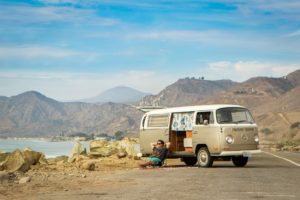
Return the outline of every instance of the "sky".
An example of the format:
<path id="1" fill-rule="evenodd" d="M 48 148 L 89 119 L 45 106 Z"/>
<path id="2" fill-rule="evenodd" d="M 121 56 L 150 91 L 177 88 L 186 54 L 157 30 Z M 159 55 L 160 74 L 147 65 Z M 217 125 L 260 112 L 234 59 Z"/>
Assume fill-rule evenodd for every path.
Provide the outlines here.
<path id="1" fill-rule="evenodd" d="M 62 101 L 81 99 L 95 96 L 107 89 L 117 86 L 129 86 L 144 92 L 157 93 L 180 78 L 191 77 L 204 77 L 209 80 L 229 79 L 240 82 L 256 76 L 281 77 L 300 68 L 300 0 L 294 0 L 285 1 L 277 0 L 118 0 L 0 0 L 0 95 L 11 96 L 30 90 L 36 90 L 52 98 Z"/>

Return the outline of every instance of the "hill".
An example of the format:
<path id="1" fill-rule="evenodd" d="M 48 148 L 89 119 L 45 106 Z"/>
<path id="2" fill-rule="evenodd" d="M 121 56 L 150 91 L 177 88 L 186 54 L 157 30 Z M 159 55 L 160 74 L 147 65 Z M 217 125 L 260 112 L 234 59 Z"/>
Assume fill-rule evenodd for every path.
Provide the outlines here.
<path id="1" fill-rule="evenodd" d="M 214 95 L 223 90 L 225 90 L 235 85 L 236 83 L 229 80 L 209 81 L 210 80 L 192 79 L 187 78 L 185 79 L 180 79 L 176 82 L 168 86 L 164 89 L 157 95 L 152 95 L 144 97 L 138 104 L 140 106 L 166 106 L 170 107 L 175 106 L 182 106 L 206 99 Z"/>
<path id="2" fill-rule="evenodd" d="M 299 80 L 300 74 L 300 70 L 297 70 L 289 74 L 285 77 L 293 86 L 299 86 L 300 84 L 300 78 Z"/>
<path id="3" fill-rule="evenodd" d="M 60 134 L 62 132 L 67 134 L 71 134 L 79 132 L 83 132 L 91 134 L 104 133 L 112 134 L 117 131 L 128 131 L 136 133 L 141 115 L 141 113 L 134 108 L 123 104 L 109 103 L 105 103 L 101 105 L 84 103 L 63 103 L 49 98 L 35 91 L 29 91 L 13 97 L 4 97 L 0 98 L 0 135 L 5 136 L 48 136 Z"/>
<path id="4" fill-rule="evenodd" d="M 265 104 L 275 100 L 279 98 L 284 94 L 294 88 L 293 84 L 288 80 L 282 77 L 283 78 L 255 77 L 241 83 L 239 83 L 228 89 L 220 92 L 214 96 L 200 103 L 229 103 L 240 104 L 245 106 L 251 109 L 255 109 L 258 106 L 262 105 L 266 106 Z"/>
<path id="5" fill-rule="evenodd" d="M 149 94 L 150 93 L 145 93 L 129 87 L 119 86 L 120 87 L 115 87 L 107 90 L 98 95 L 98 96 L 87 99 L 81 100 L 82 102 L 95 103 L 103 103 L 107 102 L 122 103 L 130 104 L 134 103 L 138 101 Z"/>

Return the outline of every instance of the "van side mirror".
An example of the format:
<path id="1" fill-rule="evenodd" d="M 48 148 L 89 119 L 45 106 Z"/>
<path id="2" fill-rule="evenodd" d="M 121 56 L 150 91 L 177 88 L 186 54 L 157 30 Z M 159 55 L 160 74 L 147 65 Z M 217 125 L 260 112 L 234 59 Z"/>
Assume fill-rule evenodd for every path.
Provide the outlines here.
<path id="1" fill-rule="evenodd" d="M 204 120 L 203 123 L 204 125 L 208 125 L 208 123 L 209 125 L 208 120 Z"/>

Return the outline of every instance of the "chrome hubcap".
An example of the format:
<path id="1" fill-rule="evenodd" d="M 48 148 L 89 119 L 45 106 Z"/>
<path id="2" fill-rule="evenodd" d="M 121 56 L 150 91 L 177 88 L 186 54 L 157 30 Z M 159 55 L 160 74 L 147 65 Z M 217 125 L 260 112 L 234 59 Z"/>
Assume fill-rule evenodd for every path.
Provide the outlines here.
<path id="1" fill-rule="evenodd" d="M 206 152 L 202 151 L 200 153 L 200 160 L 202 163 L 206 163 L 207 161 L 207 156 Z"/>

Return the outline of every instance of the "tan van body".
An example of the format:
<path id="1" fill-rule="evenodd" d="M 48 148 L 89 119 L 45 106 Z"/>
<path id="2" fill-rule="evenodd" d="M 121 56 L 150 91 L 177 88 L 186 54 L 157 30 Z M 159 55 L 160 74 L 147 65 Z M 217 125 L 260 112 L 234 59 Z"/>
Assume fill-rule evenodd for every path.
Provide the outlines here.
<path id="1" fill-rule="evenodd" d="M 249 111 L 244 107 L 236 105 L 205 105 L 201 106 L 195 106 L 160 109 L 147 112 L 142 118 L 140 128 L 140 143 L 142 155 L 149 155 L 153 152 L 150 144 L 160 139 L 171 143 L 169 157 L 180 158 L 188 165 L 193 165 L 197 163 L 201 166 L 206 167 L 211 166 L 214 160 L 232 160 L 236 166 L 242 166 L 246 165 L 248 158 L 251 154 L 260 153 L 258 146 L 258 130 Z"/>

